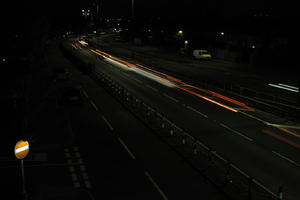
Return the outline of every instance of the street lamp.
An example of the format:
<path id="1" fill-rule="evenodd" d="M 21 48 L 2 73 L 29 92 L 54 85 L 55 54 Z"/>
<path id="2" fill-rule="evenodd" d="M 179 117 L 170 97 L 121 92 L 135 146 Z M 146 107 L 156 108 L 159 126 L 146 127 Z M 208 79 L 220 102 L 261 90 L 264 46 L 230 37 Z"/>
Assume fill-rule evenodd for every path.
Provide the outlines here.
<path id="1" fill-rule="evenodd" d="M 134 20 L 134 0 L 131 1 L 132 11 L 132 20 Z"/>

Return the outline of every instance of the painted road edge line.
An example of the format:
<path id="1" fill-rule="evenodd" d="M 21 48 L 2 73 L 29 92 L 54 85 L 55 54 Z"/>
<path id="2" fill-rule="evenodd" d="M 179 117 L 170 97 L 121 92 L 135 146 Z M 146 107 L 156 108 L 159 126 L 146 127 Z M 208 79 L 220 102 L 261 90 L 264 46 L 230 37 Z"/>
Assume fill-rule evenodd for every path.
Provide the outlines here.
<path id="1" fill-rule="evenodd" d="M 192 107 L 188 106 L 187 107 L 188 109 L 193 111 L 202 116 L 206 118 L 208 118 L 208 116 L 197 110 Z"/>
<path id="2" fill-rule="evenodd" d="M 96 111 L 100 110 L 98 108 L 92 100 L 90 102 L 92 106 L 93 106 Z"/>
<path id="3" fill-rule="evenodd" d="M 104 117 L 106 116 L 102 116 L 102 118 L 112 132 L 114 130 L 112 126 L 109 121 Z"/>
<path id="4" fill-rule="evenodd" d="M 153 185 L 163 198 L 164 200 L 168 200 L 167 196 L 165 195 L 163 191 L 162 191 L 158 185 L 153 179 L 150 174 L 146 171 L 144 171 L 144 173 L 146 176 L 150 181 Z"/>
<path id="5" fill-rule="evenodd" d="M 85 97 L 88 98 L 89 98 L 89 97 L 85 90 L 83 88 L 82 91 Z"/>
<path id="6" fill-rule="evenodd" d="M 118 137 L 118 139 L 119 141 L 128 153 L 132 159 L 135 159 L 135 157 L 131 151 L 130 151 L 128 147 L 120 137 Z"/>
<path id="7" fill-rule="evenodd" d="M 170 96 L 165 93 L 163 95 L 172 100 L 176 102 L 177 103 L 180 101 L 178 100 L 177 99 Z"/>
<path id="8" fill-rule="evenodd" d="M 298 167 L 300 167 L 300 164 L 299 164 L 296 162 L 290 159 L 285 156 L 284 156 L 281 154 L 275 151 L 271 151 L 279 157 L 297 166 Z"/>
<path id="9" fill-rule="evenodd" d="M 220 124 L 221 126 L 229 130 L 234 133 L 235 133 L 240 136 L 247 140 L 251 141 L 252 143 L 253 139 L 248 137 L 241 133 L 225 125 L 221 123 Z"/>
<path id="10" fill-rule="evenodd" d="M 158 92 L 158 89 L 155 88 L 147 84 L 146 86 L 151 89 L 157 92 Z"/>

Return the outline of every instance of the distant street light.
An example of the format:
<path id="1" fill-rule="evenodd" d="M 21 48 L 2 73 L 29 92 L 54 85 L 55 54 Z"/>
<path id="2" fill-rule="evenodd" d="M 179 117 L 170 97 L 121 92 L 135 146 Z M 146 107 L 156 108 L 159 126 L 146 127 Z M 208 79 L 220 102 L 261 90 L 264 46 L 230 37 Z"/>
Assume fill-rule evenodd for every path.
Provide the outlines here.
<path id="1" fill-rule="evenodd" d="M 181 31 L 180 29 L 178 32 L 179 35 L 182 35 L 183 33 L 182 29 Z"/>

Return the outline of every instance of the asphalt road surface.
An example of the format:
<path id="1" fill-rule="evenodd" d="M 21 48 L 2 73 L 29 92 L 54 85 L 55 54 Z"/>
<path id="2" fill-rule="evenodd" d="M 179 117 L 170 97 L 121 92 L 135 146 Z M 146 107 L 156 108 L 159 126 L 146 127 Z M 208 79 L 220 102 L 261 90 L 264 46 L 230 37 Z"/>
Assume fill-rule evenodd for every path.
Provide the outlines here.
<path id="1" fill-rule="evenodd" d="M 229 198 L 186 163 L 172 149 L 153 134 L 151 130 L 138 120 L 96 82 L 88 76 L 82 74 L 68 61 L 63 56 L 54 43 L 47 50 L 47 64 L 52 68 L 62 66 L 68 69 L 71 73 L 70 80 L 53 82 L 43 97 L 36 109 L 35 114 L 27 118 L 27 127 L 24 135 L 28 136 L 22 139 L 29 140 L 30 150 L 28 155 L 24 160 L 25 184 L 28 199 L 48 200 L 53 199 L 87 199 L 91 200 L 98 199 L 160 199 L 165 200 L 172 199 L 197 199 L 201 198 L 219 200 L 224 200 Z M 20 162 L 14 157 L 13 150 L 16 141 L 12 140 L 7 142 L 5 151 L 1 151 L 0 190 L 2 195 L 10 199 L 21 199 L 22 181 Z M 60 105 L 57 100 L 58 91 L 65 86 L 80 86 L 83 93 L 84 105 L 72 107 Z M 108 67 L 101 63 L 100 67 Z"/>
<path id="2" fill-rule="evenodd" d="M 216 93 L 192 86 L 177 79 L 157 71 L 153 71 L 142 64 L 130 63 L 115 57 L 104 52 L 77 42 L 74 41 L 67 43 L 68 47 L 84 60 L 95 65 L 95 71 L 102 72 L 107 74 L 131 92 L 166 115 L 170 119 L 180 126 L 185 128 L 187 132 L 196 137 L 202 142 L 211 146 L 223 157 L 231 160 L 236 166 L 247 174 L 258 180 L 275 194 L 277 193 L 279 186 L 283 186 L 286 198 L 295 200 L 300 199 L 300 195 L 299 191 L 300 185 L 300 155 L 299 157 L 300 141 L 299 126 L 295 125 L 291 126 L 283 123 L 279 123 L 277 118 L 261 111 L 248 107 L 246 103 L 233 100 Z"/>

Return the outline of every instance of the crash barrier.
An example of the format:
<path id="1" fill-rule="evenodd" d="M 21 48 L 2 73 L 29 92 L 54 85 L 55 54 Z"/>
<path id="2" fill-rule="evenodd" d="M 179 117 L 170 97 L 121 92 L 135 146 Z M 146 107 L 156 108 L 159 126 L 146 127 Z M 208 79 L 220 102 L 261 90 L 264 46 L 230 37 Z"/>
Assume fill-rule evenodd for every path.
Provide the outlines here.
<path id="1" fill-rule="evenodd" d="M 177 126 L 175 123 L 168 119 L 168 117 L 155 108 L 155 106 L 148 103 L 143 99 L 136 96 L 111 77 L 100 71 L 94 71 L 94 75 L 104 88 L 120 101 L 120 103 L 141 120 L 149 127 L 175 151 L 184 158 L 184 160 L 220 189 L 233 199 L 244 200 L 272 200 L 279 199 L 280 195 L 273 192 L 264 186 L 258 181 L 241 170 L 229 160 L 224 158 L 211 147 L 204 144 L 195 137 L 191 135 L 182 127 Z"/>

